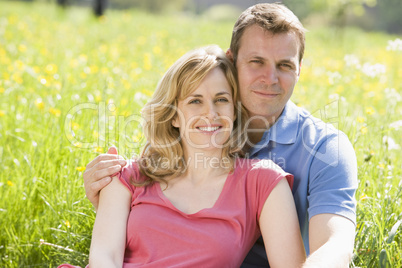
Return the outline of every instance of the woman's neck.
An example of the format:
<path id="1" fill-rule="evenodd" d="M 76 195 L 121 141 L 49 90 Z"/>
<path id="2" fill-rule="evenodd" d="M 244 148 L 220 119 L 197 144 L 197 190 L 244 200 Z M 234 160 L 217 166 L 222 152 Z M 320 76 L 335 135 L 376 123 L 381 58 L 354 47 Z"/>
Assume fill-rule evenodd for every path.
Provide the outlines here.
<path id="1" fill-rule="evenodd" d="M 184 171 L 180 177 L 184 177 L 189 178 L 196 183 L 202 183 L 214 178 L 228 173 L 230 169 L 230 160 L 226 158 L 222 158 L 222 150 L 216 150 L 212 151 L 199 151 L 185 152 L 184 157 L 186 165 Z"/>

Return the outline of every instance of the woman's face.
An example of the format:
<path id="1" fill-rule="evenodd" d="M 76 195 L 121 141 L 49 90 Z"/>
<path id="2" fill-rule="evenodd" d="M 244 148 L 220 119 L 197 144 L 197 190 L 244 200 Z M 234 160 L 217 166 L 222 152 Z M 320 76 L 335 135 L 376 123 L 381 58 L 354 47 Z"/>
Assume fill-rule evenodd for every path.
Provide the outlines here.
<path id="1" fill-rule="evenodd" d="M 232 89 L 227 80 L 222 70 L 218 68 L 215 68 L 207 74 L 207 75 L 197 88 L 187 97 L 178 101 L 178 109 L 176 118 L 172 122 L 173 126 L 179 128 L 182 139 L 182 143 L 184 148 L 188 153 L 192 150 L 197 151 L 201 150 L 222 149 L 224 144 L 229 138 L 233 128 L 233 122 L 235 119 Z"/>

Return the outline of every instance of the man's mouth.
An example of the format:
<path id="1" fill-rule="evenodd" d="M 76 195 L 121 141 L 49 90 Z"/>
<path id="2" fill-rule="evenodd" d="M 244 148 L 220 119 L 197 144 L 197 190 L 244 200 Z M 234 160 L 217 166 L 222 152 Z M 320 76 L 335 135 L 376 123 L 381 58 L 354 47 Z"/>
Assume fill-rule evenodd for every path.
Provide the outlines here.
<path id="1" fill-rule="evenodd" d="M 273 98 L 279 95 L 278 93 L 272 93 L 257 91 L 252 91 L 257 95 L 263 97 L 269 98 Z"/>

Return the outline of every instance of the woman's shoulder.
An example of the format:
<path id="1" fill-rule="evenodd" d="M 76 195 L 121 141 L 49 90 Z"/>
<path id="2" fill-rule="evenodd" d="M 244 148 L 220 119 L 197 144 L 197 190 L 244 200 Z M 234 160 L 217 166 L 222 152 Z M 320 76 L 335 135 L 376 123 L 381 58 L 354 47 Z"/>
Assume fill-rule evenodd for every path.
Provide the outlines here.
<path id="1" fill-rule="evenodd" d="M 136 182 L 138 182 L 139 183 L 146 180 L 148 178 L 140 172 L 139 162 L 135 159 L 132 159 L 128 161 L 128 162 L 117 175 L 122 183 L 126 185 L 129 189 L 133 191 L 136 187 L 132 184 Z"/>
<path id="2" fill-rule="evenodd" d="M 259 172 L 262 170 L 266 170 L 263 172 L 284 173 L 285 173 L 285 171 L 271 160 L 269 159 L 256 159 L 238 158 L 235 163 L 235 169 L 239 169 L 244 171 L 253 172 Z"/>

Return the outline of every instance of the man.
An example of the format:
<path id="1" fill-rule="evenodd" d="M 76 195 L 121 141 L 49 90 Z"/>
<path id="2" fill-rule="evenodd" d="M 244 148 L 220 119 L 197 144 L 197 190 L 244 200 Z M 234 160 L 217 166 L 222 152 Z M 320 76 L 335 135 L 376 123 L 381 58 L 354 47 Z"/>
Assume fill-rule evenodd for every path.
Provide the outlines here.
<path id="1" fill-rule="evenodd" d="M 281 4 L 257 4 L 244 11 L 239 18 L 234 27 L 230 48 L 226 54 L 232 60 L 237 68 L 241 100 L 251 118 L 248 125 L 249 147 L 249 157 L 271 159 L 295 177 L 293 192 L 299 219 L 300 227 L 308 258 L 304 267 L 348 267 L 353 252 L 355 223 L 356 219 L 354 194 L 357 187 L 357 167 L 355 154 L 353 148 L 345 134 L 313 117 L 306 111 L 298 107 L 289 100 L 299 78 L 305 43 L 305 30 L 299 20 L 291 11 Z M 125 162 L 121 157 L 117 158 L 115 149 L 111 149 L 108 154 L 100 155 L 88 164 L 84 179 L 87 196 L 93 204 L 97 206 L 98 193 L 110 180 L 109 176 L 118 171 Z M 261 241 L 258 241 L 246 258 L 242 267 L 267 267 L 267 260 Z"/>

